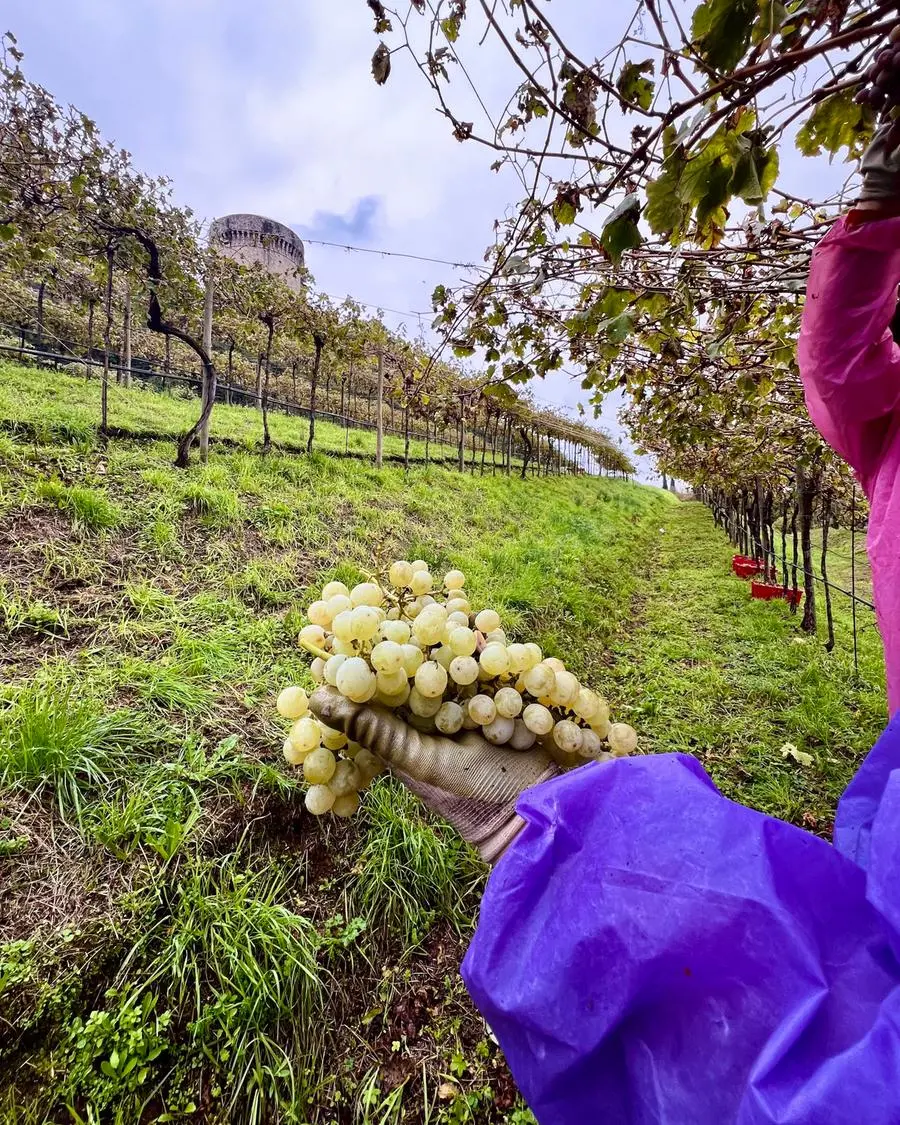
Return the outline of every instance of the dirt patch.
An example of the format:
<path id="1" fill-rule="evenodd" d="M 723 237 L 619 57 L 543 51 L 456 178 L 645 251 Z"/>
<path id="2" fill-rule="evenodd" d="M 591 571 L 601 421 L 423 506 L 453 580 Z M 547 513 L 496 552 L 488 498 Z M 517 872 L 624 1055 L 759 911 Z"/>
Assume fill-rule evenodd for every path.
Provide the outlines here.
<path id="1" fill-rule="evenodd" d="M 66 824 L 48 804 L 35 798 L 7 794 L 4 798 L 4 839 L 18 841 L 13 855 L 0 856 L 0 942 L 30 939 L 67 924 L 79 930 L 94 920 L 116 913 L 116 904 L 135 884 L 137 871 L 97 848 L 88 848 L 75 829 Z"/>

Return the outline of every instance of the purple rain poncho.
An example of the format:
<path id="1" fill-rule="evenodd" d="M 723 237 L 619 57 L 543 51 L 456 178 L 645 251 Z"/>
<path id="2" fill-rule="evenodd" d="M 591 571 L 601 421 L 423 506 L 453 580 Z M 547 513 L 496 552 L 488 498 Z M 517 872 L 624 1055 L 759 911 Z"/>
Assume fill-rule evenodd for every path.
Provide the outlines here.
<path id="1" fill-rule="evenodd" d="M 505 1052 L 514 1077 L 541 1125 L 769 1125 L 880 1125 L 900 1120 L 900 768 L 900 716 L 874 748 L 839 802 L 834 844 L 723 798 L 697 761 L 681 754 L 650 756 L 587 766 L 525 792 L 517 805 L 527 824 L 490 876 L 478 927 L 461 969 L 468 988 Z"/>

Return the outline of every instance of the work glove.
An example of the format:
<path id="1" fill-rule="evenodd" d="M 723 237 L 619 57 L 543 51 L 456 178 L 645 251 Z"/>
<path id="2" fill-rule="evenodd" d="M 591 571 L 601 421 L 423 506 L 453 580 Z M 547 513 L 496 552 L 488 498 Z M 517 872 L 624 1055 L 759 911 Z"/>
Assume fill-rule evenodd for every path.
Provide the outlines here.
<path id="1" fill-rule="evenodd" d="M 900 203 L 900 123 L 892 121 L 879 127 L 875 134 L 872 143 L 864 154 L 860 167 L 863 179 L 863 185 L 859 197 L 860 203 Z"/>
<path id="2" fill-rule="evenodd" d="M 370 750 L 434 811 L 446 819 L 487 863 L 495 863 L 525 824 L 514 810 L 519 793 L 560 773 L 552 757 L 537 745 L 525 752 L 494 745 L 473 731 L 456 738 L 419 733 L 391 711 L 352 702 L 334 689 L 322 687 L 311 696 L 310 708 L 326 726 L 343 731 L 349 739 Z"/>

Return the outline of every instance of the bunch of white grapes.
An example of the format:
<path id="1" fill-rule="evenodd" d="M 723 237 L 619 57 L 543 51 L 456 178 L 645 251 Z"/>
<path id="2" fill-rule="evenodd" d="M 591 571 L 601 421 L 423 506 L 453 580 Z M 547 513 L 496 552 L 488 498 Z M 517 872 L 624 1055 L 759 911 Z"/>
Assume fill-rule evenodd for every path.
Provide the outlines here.
<path id="1" fill-rule="evenodd" d="M 450 736 L 476 729 L 491 743 L 524 752 L 539 743 L 562 768 L 631 754 L 637 746 L 637 733 L 626 723 L 611 723 L 607 701 L 580 682 L 557 657 L 545 657 L 537 644 L 510 642 L 495 609 L 472 610 L 461 570 L 451 570 L 436 584 L 425 561 L 400 561 L 392 563 L 385 582 L 367 581 L 350 589 L 340 581 L 329 582 L 306 610 L 309 623 L 300 632 L 300 644 L 314 655 L 311 671 L 316 682 L 331 685 L 353 702 L 373 704 L 395 711 L 418 730 Z M 302 688 L 288 687 L 278 696 L 278 713 L 294 721 L 283 747 L 288 762 L 301 766 L 309 787 L 305 805 L 313 814 L 353 815 L 359 804 L 358 795 L 384 767 L 369 750 L 348 741 L 342 733 L 326 727 L 308 713 L 308 700 Z"/>

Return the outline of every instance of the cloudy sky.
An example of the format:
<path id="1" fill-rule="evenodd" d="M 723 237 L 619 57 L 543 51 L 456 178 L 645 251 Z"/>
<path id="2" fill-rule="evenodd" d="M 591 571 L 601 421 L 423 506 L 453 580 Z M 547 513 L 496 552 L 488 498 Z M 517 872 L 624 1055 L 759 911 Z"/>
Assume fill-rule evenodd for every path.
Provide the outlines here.
<path id="1" fill-rule="evenodd" d="M 307 261 L 319 288 L 338 298 L 348 295 L 386 310 L 385 320 L 414 334 L 429 323 L 430 295 L 437 282 L 454 283 L 466 274 L 456 267 L 323 247 L 317 241 L 396 251 L 459 262 L 480 262 L 494 223 L 523 193 L 512 172 L 491 173 L 492 152 L 474 144 L 459 144 L 434 108 L 430 92 L 406 55 L 397 55 L 389 85 L 376 88 L 368 70 L 376 40 L 364 0 L 85 0 L 5 0 L 4 22 L 18 37 L 27 74 L 92 116 L 106 135 L 132 152 L 138 168 L 173 178 L 178 199 L 206 220 L 230 212 L 255 211 L 291 225 L 308 241 Z M 568 0 L 553 13 L 563 32 L 577 26 L 576 39 L 591 58 L 618 37 L 617 21 L 627 7 L 587 0 Z M 473 51 L 472 79 L 490 105 L 518 84 L 501 52 Z M 572 406 L 585 397 L 575 381 L 558 372 L 533 389 L 541 399 Z M 601 422 L 616 431 L 617 401 L 606 403 Z M 465 82 L 456 74 L 454 91 L 466 102 Z"/>

